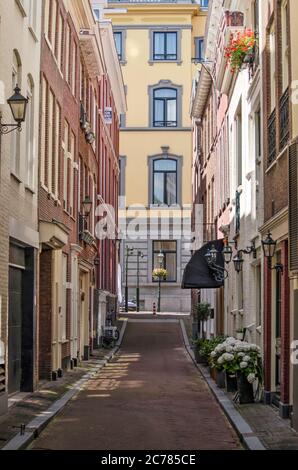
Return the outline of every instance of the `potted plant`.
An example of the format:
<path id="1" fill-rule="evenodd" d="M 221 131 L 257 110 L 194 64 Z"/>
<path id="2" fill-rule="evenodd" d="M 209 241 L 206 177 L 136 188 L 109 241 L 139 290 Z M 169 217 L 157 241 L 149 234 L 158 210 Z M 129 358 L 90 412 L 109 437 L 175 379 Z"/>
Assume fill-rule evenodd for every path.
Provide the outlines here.
<path id="1" fill-rule="evenodd" d="M 163 268 L 155 268 L 152 273 L 152 277 L 156 280 L 166 280 L 167 278 L 167 270 Z"/>
<path id="2" fill-rule="evenodd" d="M 226 371 L 227 376 L 237 376 L 237 387 L 239 395 L 239 400 L 240 404 L 250 403 L 254 402 L 253 384 L 256 381 L 262 382 L 262 370 L 260 349 L 257 345 L 248 343 L 244 341 L 240 341 L 234 338 L 227 338 L 224 342 L 218 345 L 211 354 L 212 360 Z"/>
<path id="3" fill-rule="evenodd" d="M 193 342 L 194 346 L 195 359 L 198 364 L 202 364 L 207 365 L 208 363 L 208 358 L 205 353 L 204 346 L 208 341 L 208 340 L 201 338 Z"/>
<path id="4" fill-rule="evenodd" d="M 202 324 L 209 319 L 211 312 L 211 306 L 209 303 L 205 302 L 201 302 L 196 305 L 196 308 L 195 313 L 199 326 L 200 324 L 200 331 L 202 331 L 202 335 L 203 337 L 205 336 L 204 327 L 201 327 L 201 323 Z"/>
<path id="5" fill-rule="evenodd" d="M 225 56 L 228 60 L 229 65 L 232 72 L 233 73 L 237 71 L 241 68 L 243 64 L 251 64 L 254 59 L 255 48 L 257 43 L 256 35 L 252 30 L 246 29 L 245 31 L 232 34 L 228 45 L 225 49 Z"/>
<path id="6" fill-rule="evenodd" d="M 236 337 L 237 339 L 242 341 L 244 339 L 244 335 L 245 331 L 244 328 L 239 328 L 241 329 L 237 329 L 236 332 Z"/>

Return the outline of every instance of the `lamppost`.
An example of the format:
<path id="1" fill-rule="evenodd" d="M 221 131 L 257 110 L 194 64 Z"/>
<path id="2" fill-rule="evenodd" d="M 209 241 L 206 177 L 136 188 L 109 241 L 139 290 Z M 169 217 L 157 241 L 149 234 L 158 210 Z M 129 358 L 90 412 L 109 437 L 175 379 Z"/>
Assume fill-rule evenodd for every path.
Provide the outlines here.
<path id="1" fill-rule="evenodd" d="M 14 90 L 14 93 L 7 101 L 10 107 L 13 117 L 16 122 L 15 124 L 2 124 L 1 119 L 0 115 L 0 134 L 8 134 L 16 130 L 21 131 L 22 129 L 21 124 L 25 121 L 28 99 L 21 95 L 20 89 L 17 84 Z"/>
<path id="2" fill-rule="evenodd" d="M 159 276 L 158 279 L 158 308 L 157 310 L 159 314 L 161 310 L 161 276 Z M 163 266 L 164 260 L 164 254 L 161 249 L 160 252 L 157 256 L 160 270 Z"/>
<path id="3" fill-rule="evenodd" d="M 137 254 L 137 283 L 136 294 L 137 312 L 141 311 L 140 310 L 140 285 L 139 287 L 140 279 L 140 269 L 139 265 L 140 259 L 144 257 L 144 254 L 140 251 L 138 249 Z"/>
<path id="4" fill-rule="evenodd" d="M 133 254 L 134 249 L 127 246 L 126 247 L 126 255 L 125 274 L 125 308 L 126 314 L 128 311 L 128 264 L 129 256 Z"/>

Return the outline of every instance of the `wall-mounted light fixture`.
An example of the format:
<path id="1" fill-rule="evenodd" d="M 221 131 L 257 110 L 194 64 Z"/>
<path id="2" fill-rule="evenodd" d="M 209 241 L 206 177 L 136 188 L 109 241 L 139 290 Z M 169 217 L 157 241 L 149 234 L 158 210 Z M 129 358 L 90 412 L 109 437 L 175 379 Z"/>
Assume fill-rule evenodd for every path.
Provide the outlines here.
<path id="1" fill-rule="evenodd" d="M 264 256 L 268 259 L 269 263 L 269 269 L 278 271 L 279 272 L 283 273 L 284 269 L 283 265 L 279 263 L 272 267 L 271 264 L 276 252 L 277 245 L 277 241 L 273 240 L 271 232 L 269 231 L 265 240 L 262 240 L 262 244 Z"/>
<path id="2" fill-rule="evenodd" d="M 10 107 L 13 117 L 17 124 L 2 124 L 0 116 L 0 134 L 8 134 L 16 130 L 21 131 L 22 129 L 21 125 L 25 120 L 26 116 L 26 112 L 28 101 L 29 100 L 20 94 L 20 89 L 17 84 L 14 90 L 14 93 L 7 101 Z"/>

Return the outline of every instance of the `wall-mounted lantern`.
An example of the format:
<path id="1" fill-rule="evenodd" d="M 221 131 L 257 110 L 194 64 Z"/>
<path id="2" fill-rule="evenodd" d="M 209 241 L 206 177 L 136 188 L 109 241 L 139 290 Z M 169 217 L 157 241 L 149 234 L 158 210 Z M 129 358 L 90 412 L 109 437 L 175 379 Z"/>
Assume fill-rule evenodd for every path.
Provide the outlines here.
<path id="1" fill-rule="evenodd" d="M 28 101 L 29 100 L 20 94 L 20 89 L 17 84 L 14 90 L 14 93 L 7 101 L 10 107 L 13 117 L 17 124 L 2 124 L 0 117 L 0 134 L 8 134 L 16 130 L 21 131 L 22 129 L 21 125 L 25 120 L 26 116 L 26 112 Z"/>

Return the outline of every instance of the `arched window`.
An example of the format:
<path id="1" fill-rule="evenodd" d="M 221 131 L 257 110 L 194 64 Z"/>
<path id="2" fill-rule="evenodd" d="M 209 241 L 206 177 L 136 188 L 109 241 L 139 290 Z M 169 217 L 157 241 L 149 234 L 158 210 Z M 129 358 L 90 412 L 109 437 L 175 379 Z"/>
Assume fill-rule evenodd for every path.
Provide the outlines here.
<path id="1" fill-rule="evenodd" d="M 12 132 L 11 135 L 11 169 L 12 173 L 19 176 L 20 171 L 20 140 L 21 136 L 19 132 Z M 14 50 L 13 54 L 12 63 L 12 93 L 17 84 L 21 89 L 22 81 L 22 66 L 20 56 L 18 51 Z"/>
<path id="2" fill-rule="evenodd" d="M 177 204 L 177 161 L 174 159 L 164 158 L 160 159 L 154 160 L 153 165 L 153 204 L 162 205 L 172 205 Z"/>
<path id="3" fill-rule="evenodd" d="M 153 95 L 153 127 L 177 127 L 177 90 L 172 88 L 159 88 L 154 90 Z"/>

